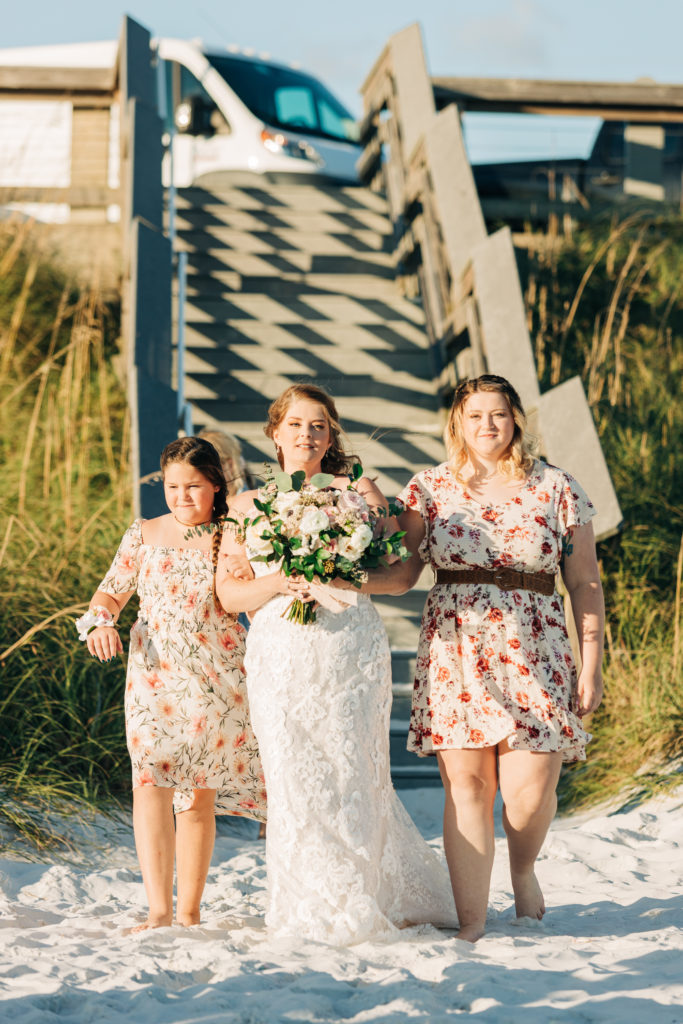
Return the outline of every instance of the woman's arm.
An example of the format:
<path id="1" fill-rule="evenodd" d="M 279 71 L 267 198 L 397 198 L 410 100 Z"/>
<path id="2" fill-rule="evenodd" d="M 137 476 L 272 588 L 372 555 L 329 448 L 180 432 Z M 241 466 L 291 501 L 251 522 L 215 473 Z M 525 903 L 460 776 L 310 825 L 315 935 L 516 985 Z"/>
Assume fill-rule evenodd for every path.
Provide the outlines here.
<path id="1" fill-rule="evenodd" d="M 592 525 L 588 524 L 573 528 L 562 562 L 562 576 L 568 592 L 579 638 L 581 665 L 578 681 L 578 715 L 583 716 L 595 710 L 601 702 L 603 694 L 602 663 L 604 636 L 604 603 Z"/>
<path id="2" fill-rule="evenodd" d="M 361 593 L 400 595 L 411 589 L 416 583 L 423 569 L 423 563 L 418 552 L 425 535 L 425 526 L 420 514 L 413 510 L 405 510 L 398 518 L 398 528 L 406 531 L 403 541 L 411 556 L 405 561 L 397 561 L 385 567 L 369 570 L 367 581 L 360 586 Z M 349 581 L 335 580 L 332 585 L 345 589 L 357 589 Z"/>
<path id="3" fill-rule="evenodd" d="M 355 486 L 356 490 L 364 497 L 369 506 L 377 511 L 388 512 L 388 504 L 387 500 L 381 491 L 373 481 L 367 477 L 362 477 Z M 398 531 L 400 528 L 398 520 L 395 516 L 389 516 L 385 515 L 382 519 L 383 531 L 383 535 L 390 535 Z"/>
<path id="4" fill-rule="evenodd" d="M 234 574 L 235 567 L 248 563 L 244 545 L 239 543 L 231 532 L 225 532 L 222 539 L 216 575 L 216 593 L 221 604 L 226 611 L 234 613 L 255 611 L 277 594 L 289 592 L 289 580 L 284 574 L 278 571 L 254 578 L 245 578 L 245 573 L 240 570 L 240 576 Z"/>

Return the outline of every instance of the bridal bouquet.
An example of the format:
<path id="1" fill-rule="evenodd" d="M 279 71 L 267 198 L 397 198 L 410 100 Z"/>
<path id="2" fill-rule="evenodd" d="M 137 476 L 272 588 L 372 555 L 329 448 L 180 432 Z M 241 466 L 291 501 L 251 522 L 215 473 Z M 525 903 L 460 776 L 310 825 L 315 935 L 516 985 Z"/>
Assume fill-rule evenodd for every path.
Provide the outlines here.
<path id="1" fill-rule="evenodd" d="M 298 573 L 311 583 L 311 593 L 318 602 L 335 611 L 355 602 L 357 595 L 336 589 L 334 597 L 322 586 L 336 578 L 344 579 L 359 587 L 367 578 L 367 570 L 383 564 L 387 555 L 406 560 L 408 553 L 402 542 L 405 530 L 384 537 L 383 521 L 388 513 L 371 508 L 351 484 L 344 490 L 329 488 L 335 477 L 319 473 L 306 483 L 303 471 L 289 475 L 281 472 L 273 475 L 269 474 L 254 503 L 260 515 L 244 520 L 241 529 L 252 560 L 273 563 L 288 576 Z M 295 598 L 286 610 L 289 619 L 302 624 L 314 622 L 316 618 L 314 605 Z M 355 464 L 352 473 L 353 484 L 362 477 L 362 466 Z M 399 511 L 390 506 L 388 516 Z"/>

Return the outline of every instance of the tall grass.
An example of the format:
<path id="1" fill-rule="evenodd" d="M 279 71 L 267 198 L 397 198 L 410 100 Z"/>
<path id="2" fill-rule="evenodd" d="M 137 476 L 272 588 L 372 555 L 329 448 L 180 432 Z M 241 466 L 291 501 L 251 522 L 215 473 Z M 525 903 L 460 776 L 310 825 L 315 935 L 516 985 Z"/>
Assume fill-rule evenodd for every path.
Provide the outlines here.
<path id="1" fill-rule="evenodd" d="M 560 790 L 563 806 L 576 806 L 627 788 L 650 789 L 666 783 L 673 774 L 665 766 L 683 752 L 683 681 L 680 636 L 683 515 L 681 393 L 683 360 L 683 222 L 678 215 L 645 209 L 585 226 L 570 237 L 547 237 L 531 252 L 521 270 L 526 283 L 527 313 L 543 390 L 577 373 L 582 377 L 624 516 L 623 531 L 598 546 L 607 606 L 606 697 L 590 725 L 595 737 L 586 761 L 565 773 Z"/>
<path id="2" fill-rule="evenodd" d="M 5 223 L 0 226 L 0 782 L 0 820 L 41 847 L 56 840 L 44 820 L 54 806 L 85 806 L 117 792 L 127 774 L 122 708 L 123 675 L 120 664 L 107 667 L 90 660 L 76 637 L 73 621 L 99 582 L 130 516 L 125 397 L 111 367 L 117 332 L 117 313 L 104 307 L 96 286 L 81 292 L 41 249 L 39 237 L 28 222 Z"/>
<path id="3" fill-rule="evenodd" d="M 129 770 L 124 738 L 121 664 L 102 666 L 89 659 L 76 638 L 73 620 L 100 580 L 130 518 L 125 396 L 112 369 L 117 333 L 117 311 L 105 308 L 95 287 L 81 292 L 41 250 L 30 223 L 0 224 L 0 790 L 0 822 L 42 849 L 65 839 L 49 826 L 52 808 L 102 805 L 127 787 Z M 590 723 L 595 738 L 587 762 L 567 770 L 561 784 L 562 806 L 578 806 L 630 786 L 653 788 L 667 780 L 666 763 L 683 752 L 683 693 L 680 608 L 681 598 L 683 507 L 679 468 L 681 447 L 680 384 L 683 365 L 683 224 L 679 218 L 641 213 L 583 228 L 571 237 L 545 237 L 522 266 L 529 322 L 543 389 L 578 373 L 582 376 L 624 514 L 623 532 L 599 545 L 608 612 L 605 703 Z"/>

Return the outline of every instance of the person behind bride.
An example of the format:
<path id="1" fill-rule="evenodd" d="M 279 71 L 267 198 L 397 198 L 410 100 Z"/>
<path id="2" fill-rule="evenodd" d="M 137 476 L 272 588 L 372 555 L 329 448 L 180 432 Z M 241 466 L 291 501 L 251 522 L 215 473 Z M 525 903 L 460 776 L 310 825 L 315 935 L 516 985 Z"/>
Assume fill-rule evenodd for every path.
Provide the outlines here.
<path id="1" fill-rule="evenodd" d="M 315 623 L 303 625 L 282 617 L 294 597 L 307 599 L 306 581 L 290 578 L 261 562 L 253 561 L 254 579 L 238 579 L 228 571 L 233 556 L 255 555 L 236 534 L 225 533 L 218 572 L 216 590 L 226 611 L 252 613 L 245 664 L 252 721 L 259 745 L 268 793 L 268 830 L 266 852 L 268 887 L 267 926 L 276 932 L 342 946 L 375 937 L 393 935 L 402 926 L 423 923 L 455 927 L 456 919 L 447 872 L 439 857 L 423 840 L 392 787 L 389 762 L 389 716 L 392 695 L 388 639 L 380 617 L 365 594 L 338 614 L 319 607 Z M 353 460 L 344 450 L 338 415 L 332 398 L 317 386 L 298 384 L 287 388 L 270 407 L 265 432 L 275 443 L 279 465 L 288 473 L 303 471 L 307 480 L 322 471 L 334 475 L 333 488 L 348 488 Z M 372 481 L 363 476 L 355 486 L 369 503 L 386 510 L 385 499 Z M 254 490 L 232 499 L 231 512 L 239 518 L 254 517 Z"/>
<path id="2" fill-rule="evenodd" d="M 423 611 L 408 747 L 422 756 L 436 755 L 446 793 L 444 840 L 460 926 L 458 937 L 474 942 L 484 933 L 494 849 L 494 799 L 500 787 L 517 917 L 542 918 L 546 905 L 533 868 L 557 807 L 555 792 L 562 762 L 583 759 L 589 738 L 580 719 L 597 708 L 602 696 L 603 600 L 591 521 L 596 510 L 571 474 L 534 458 L 521 401 L 512 385 L 500 376 L 484 375 L 458 384 L 445 432 L 448 461 L 417 474 L 399 496 L 407 509 L 399 519 L 413 556 L 408 562 L 371 572 L 364 591 L 402 593 L 417 581 L 424 561 L 432 566 L 436 579 Z M 581 669 L 578 679 L 555 578 L 560 568 L 580 636 Z"/>

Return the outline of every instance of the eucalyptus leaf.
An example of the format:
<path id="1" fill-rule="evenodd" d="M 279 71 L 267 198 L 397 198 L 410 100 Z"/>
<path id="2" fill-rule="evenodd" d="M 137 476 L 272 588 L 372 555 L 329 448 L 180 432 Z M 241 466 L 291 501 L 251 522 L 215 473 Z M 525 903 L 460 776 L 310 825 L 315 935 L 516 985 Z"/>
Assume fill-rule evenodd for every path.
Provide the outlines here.
<path id="1" fill-rule="evenodd" d="M 326 473 L 317 473 L 310 480 L 310 484 L 315 487 L 321 489 L 329 486 L 335 479 L 333 475 Z"/>
<path id="2" fill-rule="evenodd" d="M 301 490 L 305 482 L 305 472 L 302 470 L 300 470 L 291 475 L 291 489 L 297 492 Z"/>
<path id="3" fill-rule="evenodd" d="M 292 477 L 288 474 L 282 471 L 274 474 L 273 479 L 279 491 L 288 491 L 297 488 L 293 488 Z"/>
<path id="4" fill-rule="evenodd" d="M 355 463 L 352 468 L 352 478 L 354 483 L 358 482 L 362 478 L 363 474 L 363 466 L 359 463 Z"/>

